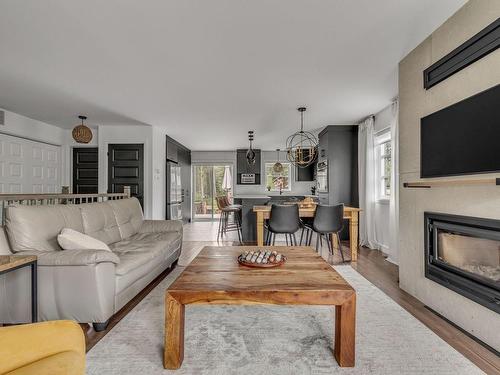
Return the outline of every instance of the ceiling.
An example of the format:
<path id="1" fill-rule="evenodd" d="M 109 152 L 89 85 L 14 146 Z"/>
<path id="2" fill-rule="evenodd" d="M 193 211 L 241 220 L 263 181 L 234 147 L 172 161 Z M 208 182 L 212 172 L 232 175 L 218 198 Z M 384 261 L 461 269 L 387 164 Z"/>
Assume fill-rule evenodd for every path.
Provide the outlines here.
<path id="1" fill-rule="evenodd" d="M 397 63 L 467 1 L 463 0 L 221 0 L 80 0 L 1 0 L 0 8 L 0 107 L 65 128 L 73 127 L 80 113 L 88 115 L 90 125 L 151 125 L 164 127 L 169 135 L 195 150 L 228 150 L 247 145 L 247 130 L 255 130 L 255 146 L 264 149 L 283 147 L 286 136 L 299 128 L 298 106 L 307 106 L 306 125 L 307 129 L 319 129 L 330 124 L 353 124 L 388 105 L 397 94 Z"/>

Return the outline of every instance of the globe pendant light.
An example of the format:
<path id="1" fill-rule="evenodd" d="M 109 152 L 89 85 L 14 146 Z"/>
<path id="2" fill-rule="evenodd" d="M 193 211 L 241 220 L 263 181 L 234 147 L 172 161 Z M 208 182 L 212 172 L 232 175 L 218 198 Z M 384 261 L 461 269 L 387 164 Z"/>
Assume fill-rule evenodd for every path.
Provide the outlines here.
<path id="1" fill-rule="evenodd" d="M 289 136 L 286 142 L 287 152 L 287 159 L 296 166 L 302 168 L 308 167 L 310 165 L 316 160 L 317 156 L 318 139 L 310 132 L 303 130 L 304 126 L 304 113 L 306 110 L 305 106 L 297 109 L 300 113 L 301 121 L 300 131 L 297 132 Z"/>
<path id="2" fill-rule="evenodd" d="M 279 155 L 280 149 L 276 149 L 277 153 L 277 162 L 273 165 L 272 170 L 273 168 L 273 174 L 276 175 L 281 175 L 283 172 L 284 168 L 282 164 L 281 162 L 280 164 L 280 159 Z"/>
<path id="3" fill-rule="evenodd" d="M 89 143 L 92 139 L 93 137 L 91 129 L 85 125 L 84 124 L 84 120 L 88 119 L 87 118 L 86 116 L 81 115 L 77 117 L 81 120 L 81 124 L 78 125 L 74 127 L 72 131 L 72 135 L 74 139 L 77 143 L 81 143 L 85 144 Z"/>
<path id="4" fill-rule="evenodd" d="M 248 149 L 246 154 L 246 158 L 248 165 L 254 165 L 255 163 L 256 156 L 255 152 L 252 147 L 252 144 L 254 136 L 254 131 L 248 131 L 249 145 L 249 149 Z"/>

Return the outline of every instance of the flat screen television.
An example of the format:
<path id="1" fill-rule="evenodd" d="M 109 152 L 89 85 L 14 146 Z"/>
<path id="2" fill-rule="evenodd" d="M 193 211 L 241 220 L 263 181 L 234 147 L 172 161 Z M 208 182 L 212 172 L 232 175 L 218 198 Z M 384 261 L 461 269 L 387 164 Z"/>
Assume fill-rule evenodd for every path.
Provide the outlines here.
<path id="1" fill-rule="evenodd" d="M 500 171 L 500 84 L 427 116 L 421 119 L 421 164 L 420 173 L 422 178 L 484 173 Z"/>

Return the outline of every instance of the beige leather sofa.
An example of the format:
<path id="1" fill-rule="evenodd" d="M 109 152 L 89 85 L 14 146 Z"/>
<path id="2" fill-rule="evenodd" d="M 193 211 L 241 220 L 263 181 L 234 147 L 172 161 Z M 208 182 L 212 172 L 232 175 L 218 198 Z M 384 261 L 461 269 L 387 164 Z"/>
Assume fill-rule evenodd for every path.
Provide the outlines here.
<path id="1" fill-rule="evenodd" d="M 182 222 L 166 220 L 144 220 L 141 207 L 136 198 L 78 205 L 14 206 L 7 208 L 5 226 L 0 233 L 0 253 L 34 254 L 38 256 L 38 295 L 40 320 L 72 319 L 79 322 L 94 323 L 94 327 L 99 330 L 104 329 L 110 317 L 120 309 L 157 276 L 176 262 L 180 255 L 182 243 Z M 11 323 L 26 321 L 29 309 L 29 274 L 20 270 L 5 275 L 0 282 L 0 322 Z M 113 250 L 62 250 L 57 243 L 57 236 L 63 228 L 71 228 L 105 242 Z"/>

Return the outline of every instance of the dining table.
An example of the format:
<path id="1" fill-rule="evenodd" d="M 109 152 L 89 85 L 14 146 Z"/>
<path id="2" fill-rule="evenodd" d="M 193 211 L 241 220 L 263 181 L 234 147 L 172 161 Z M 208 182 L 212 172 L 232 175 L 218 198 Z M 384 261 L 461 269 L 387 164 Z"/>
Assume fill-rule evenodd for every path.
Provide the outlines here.
<path id="1" fill-rule="evenodd" d="M 344 206 L 344 219 L 349 220 L 349 234 L 351 258 L 353 262 L 357 261 L 358 252 L 359 214 L 361 209 L 354 207 Z M 264 246 L 264 221 L 270 218 L 271 206 L 269 205 L 257 205 L 253 207 L 253 211 L 256 215 L 257 246 Z M 310 218 L 314 217 L 316 206 L 315 204 L 306 206 L 299 204 L 299 216 L 302 218 Z M 332 244 L 337 243 L 332 240 Z"/>

